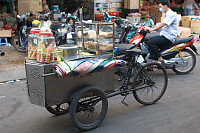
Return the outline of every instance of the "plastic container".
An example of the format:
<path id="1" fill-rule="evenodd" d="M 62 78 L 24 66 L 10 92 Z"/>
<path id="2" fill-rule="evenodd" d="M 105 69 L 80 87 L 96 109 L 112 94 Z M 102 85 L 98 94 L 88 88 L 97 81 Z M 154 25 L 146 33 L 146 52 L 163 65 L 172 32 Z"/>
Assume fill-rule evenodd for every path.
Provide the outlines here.
<path id="1" fill-rule="evenodd" d="M 53 34 L 52 32 L 43 32 L 43 31 L 39 33 L 38 42 L 37 57 L 37 62 L 44 63 L 49 63 L 54 62 L 54 55 L 56 51 L 55 37 L 54 39 Z"/>
<path id="2" fill-rule="evenodd" d="M 56 51 L 56 55 L 54 59 L 58 61 L 58 62 L 62 61 L 60 60 L 63 59 L 63 49 L 57 49 Z"/>
<path id="3" fill-rule="evenodd" d="M 31 29 L 30 32 L 30 34 L 28 38 L 28 59 L 31 59 L 36 60 L 37 58 L 37 50 L 38 40 L 40 29 Z"/>

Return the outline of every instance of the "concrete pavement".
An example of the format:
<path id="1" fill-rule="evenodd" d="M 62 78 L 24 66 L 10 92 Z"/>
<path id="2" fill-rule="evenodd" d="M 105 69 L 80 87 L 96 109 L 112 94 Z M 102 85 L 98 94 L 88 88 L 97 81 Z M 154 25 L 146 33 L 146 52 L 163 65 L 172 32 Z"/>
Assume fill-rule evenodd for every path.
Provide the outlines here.
<path id="1" fill-rule="evenodd" d="M 20 79 L 24 79 L 26 77 L 25 72 L 25 68 L 24 63 L 26 55 L 25 53 L 21 53 L 14 49 L 12 45 L 11 47 L 6 46 L 2 46 L 1 45 L 0 50 L 5 52 L 5 56 L 0 56 L 0 82 L 4 82 L 12 80 Z"/>

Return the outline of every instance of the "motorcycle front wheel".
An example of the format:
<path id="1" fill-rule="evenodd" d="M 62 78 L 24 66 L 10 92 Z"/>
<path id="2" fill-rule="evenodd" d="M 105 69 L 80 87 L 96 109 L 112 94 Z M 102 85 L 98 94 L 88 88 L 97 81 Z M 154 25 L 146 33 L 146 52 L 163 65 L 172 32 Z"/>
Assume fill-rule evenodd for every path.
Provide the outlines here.
<path id="1" fill-rule="evenodd" d="M 187 64 L 188 65 L 179 66 L 181 67 L 176 66 L 173 68 L 172 69 L 175 73 L 180 74 L 187 74 L 191 72 L 194 68 L 196 64 L 196 57 L 194 53 L 190 50 L 189 49 L 185 49 L 181 51 L 183 58 L 187 58 L 188 59 Z M 176 58 L 178 58 L 182 59 L 180 53 L 176 53 L 178 54 L 174 57 Z M 186 63 L 184 61 L 183 60 L 182 64 Z M 182 63 L 180 62 L 179 62 L 180 64 Z"/>
<path id="2" fill-rule="evenodd" d="M 12 39 L 12 44 L 14 48 L 20 52 L 26 53 L 26 48 L 22 47 L 21 46 L 18 40 L 18 36 L 13 36 Z"/>

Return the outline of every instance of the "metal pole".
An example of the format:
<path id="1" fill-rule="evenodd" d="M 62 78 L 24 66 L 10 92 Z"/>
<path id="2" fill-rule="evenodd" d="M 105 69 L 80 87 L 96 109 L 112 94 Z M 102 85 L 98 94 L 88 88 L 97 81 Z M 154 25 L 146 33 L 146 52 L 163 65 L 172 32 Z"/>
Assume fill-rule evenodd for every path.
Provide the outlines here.
<path id="1" fill-rule="evenodd" d="M 97 47 L 96 51 L 96 54 L 99 55 L 100 53 L 99 38 L 99 23 L 96 24 L 97 28 L 97 44 L 96 49 Z"/>
<path id="2" fill-rule="evenodd" d="M 12 13 L 15 14 L 16 10 L 15 12 L 16 8 L 15 10 L 15 5 L 14 0 L 11 1 L 12 5 Z M 16 17 L 15 15 L 14 17 Z"/>
<path id="3" fill-rule="evenodd" d="M 115 24 L 113 23 L 112 27 L 113 25 L 113 54 L 115 51 Z"/>
<path id="4" fill-rule="evenodd" d="M 81 30 L 81 38 L 82 46 L 82 50 L 83 52 L 85 48 L 84 45 L 84 41 L 83 28 L 83 14 L 82 10 L 83 12 L 83 7 L 79 9 L 80 14 L 80 18 Z"/>

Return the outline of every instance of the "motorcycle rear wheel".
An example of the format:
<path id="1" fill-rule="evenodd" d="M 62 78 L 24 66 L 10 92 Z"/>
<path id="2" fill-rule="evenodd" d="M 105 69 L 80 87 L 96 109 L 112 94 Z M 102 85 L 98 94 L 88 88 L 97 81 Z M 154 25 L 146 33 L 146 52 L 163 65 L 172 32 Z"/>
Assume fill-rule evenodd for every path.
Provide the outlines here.
<path id="1" fill-rule="evenodd" d="M 194 68 L 196 64 L 196 57 L 194 53 L 190 50 L 189 49 L 185 49 L 181 51 L 184 58 L 185 57 L 189 57 L 187 56 L 191 57 L 189 59 L 188 65 L 185 67 L 176 67 L 176 66 L 173 68 L 172 69 L 174 72 L 181 75 L 190 73 Z M 178 55 L 174 56 L 180 58 L 180 56 L 178 52 L 177 54 Z"/>
<path id="2" fill-rule="evenodd" d="M 13 36 L 12 39 L 12 44 L 14 48 L 20 52 L 26 53 L 26 49 L 27 48 L 21 47 L 20 43 L 19 45 L 18 36 Z"/>

